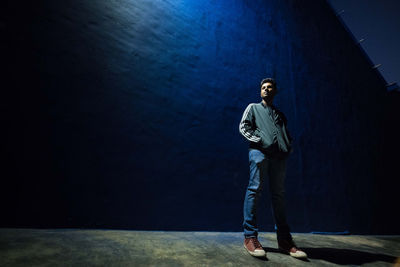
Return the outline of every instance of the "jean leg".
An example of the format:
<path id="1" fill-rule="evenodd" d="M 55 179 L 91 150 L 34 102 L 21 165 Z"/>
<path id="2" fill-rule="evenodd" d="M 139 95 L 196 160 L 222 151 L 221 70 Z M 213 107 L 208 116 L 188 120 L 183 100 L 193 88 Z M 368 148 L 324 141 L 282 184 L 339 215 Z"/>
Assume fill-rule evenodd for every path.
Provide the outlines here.
<path id="1" fill-rule="evenodd" d="M 257 203 L 263 183 L 266 171 L 265 170 L 268 166 L 264 155 L 261 151 L 254 149 L 250 149 L 249 152 L 250 177 L 248 186 L 246 190 L 243 212 L 244 216 L 243 226 L 244 232 L 245 237 L 258 237 L 257 218 Z"/>
<path id="2" fill-rule="evenodd" d="M 271 159 L 269 169 L 269 185 L 273 215 L 275 220 L 275 227 L 277 234 L 278 239 L 282 238 L 285 239 L 291 239 L 290 228 L 287 222 L 286 214 L 285 199 L 285 187 L 286 165 L 286 159 Z"/>

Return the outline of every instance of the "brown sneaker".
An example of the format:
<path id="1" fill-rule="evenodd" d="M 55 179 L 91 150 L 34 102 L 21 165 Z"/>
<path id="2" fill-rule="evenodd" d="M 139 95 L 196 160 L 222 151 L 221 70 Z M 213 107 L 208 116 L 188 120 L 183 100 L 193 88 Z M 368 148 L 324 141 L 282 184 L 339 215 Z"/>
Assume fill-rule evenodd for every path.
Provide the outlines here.
<path id="1" fill-rule="evenodd" d="M 278 240 L 278 246 L 280 250 L 289 255 L 296 258 L 307 258 L 307 254 L 303 251 L 297 248 L 297 247 L 294 241 L 292 239 L 290 240 Z"/>
<path id="2" fill-rule="evenodd" d="M 244 243 L 244 247 L 252 256 L 259 257 L 264 257 L 266 256 L 266 252 L 264 250 L 262 246 L 258 240 L 257 237 L 248 237 L 250 238 L 245 238 Z"/>

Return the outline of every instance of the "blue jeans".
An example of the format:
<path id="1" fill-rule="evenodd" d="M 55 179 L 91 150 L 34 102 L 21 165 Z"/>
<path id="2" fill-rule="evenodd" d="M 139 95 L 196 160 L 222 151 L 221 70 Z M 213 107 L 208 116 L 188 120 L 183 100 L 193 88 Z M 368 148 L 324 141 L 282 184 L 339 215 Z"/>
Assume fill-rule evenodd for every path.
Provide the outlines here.
<path id="1" fill-rule="evenodd" d="M 277 232 L 278 239 L 282 238 L 284 239 L 291 238 L 290 229 L 286 219 L 285 202 L 284 196 L 285 190 L 284 184 L 286 173 L 286 158 L 282 159 L 269 157 L 257 149 L 249 149 L 250 175 L 249 183 L 246 191 L 244 203 L 244 219 L 243 224 L 245 237 L 258 237 L 257 218 L 257 210 L 256 208 L 258 199 L 263 186 L 264 181 L 268 178 L 272 208 L 272 212 L 275 222 L 275 229 Z"/>

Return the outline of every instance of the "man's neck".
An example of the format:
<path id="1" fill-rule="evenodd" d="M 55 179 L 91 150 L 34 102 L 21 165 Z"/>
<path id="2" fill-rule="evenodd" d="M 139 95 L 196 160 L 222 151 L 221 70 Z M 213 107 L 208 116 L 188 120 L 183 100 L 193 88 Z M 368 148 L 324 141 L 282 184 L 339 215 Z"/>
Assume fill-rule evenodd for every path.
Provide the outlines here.
<path id="1" fill-rule="evenodd" d="M 262 99 L 263 104 L 266 106 L 272 106 L 272 99 L 268 101 L 267 101 L 264 99 Z"/>

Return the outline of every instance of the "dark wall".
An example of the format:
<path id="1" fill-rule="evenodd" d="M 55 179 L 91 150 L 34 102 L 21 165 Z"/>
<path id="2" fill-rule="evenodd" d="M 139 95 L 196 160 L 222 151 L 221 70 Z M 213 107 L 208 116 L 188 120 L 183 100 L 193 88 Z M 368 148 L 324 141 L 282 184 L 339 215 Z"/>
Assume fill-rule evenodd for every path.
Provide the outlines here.
<path id="1" fill-rule="evenodd" d="M 295 146 L 288 164 L 287 187 L 287 203 L 289 222 L 294 232 L 349 230 L 354 233 L 399 233 L 395 226 L 385 221 L 391 217 L 382 209 L 391 199 L 382 199 L 393 180 L 381 184 L 383 145 L 383 116 L 386 98 L 385 83 L 337 19 L 327 3 L 318 1 L 234 1 L 68 1 L 31 4 L 14 3 L 2 12 L 1 28 L 5 41 L 2 46 L 5 57 L 2 108 L 4 151 L 2 176 L 6 184 L 2 188 L 2 209 L 6 219 L 1 224 L 8 227 L 89 227 L 172 230 L 200 230 L 241 231 L 243 198 L 248 181 L 248 144 L 238 131 L 238 125 L 245 107 L 251 102 L 259 102 L 259 81 L 268 76 L 276 77 L 280 91 L 274 103 L 286 114 Z M 265 192 L 259 214 L 259 226 L 262 231 L 274 231 L 268 192 Z"/>

